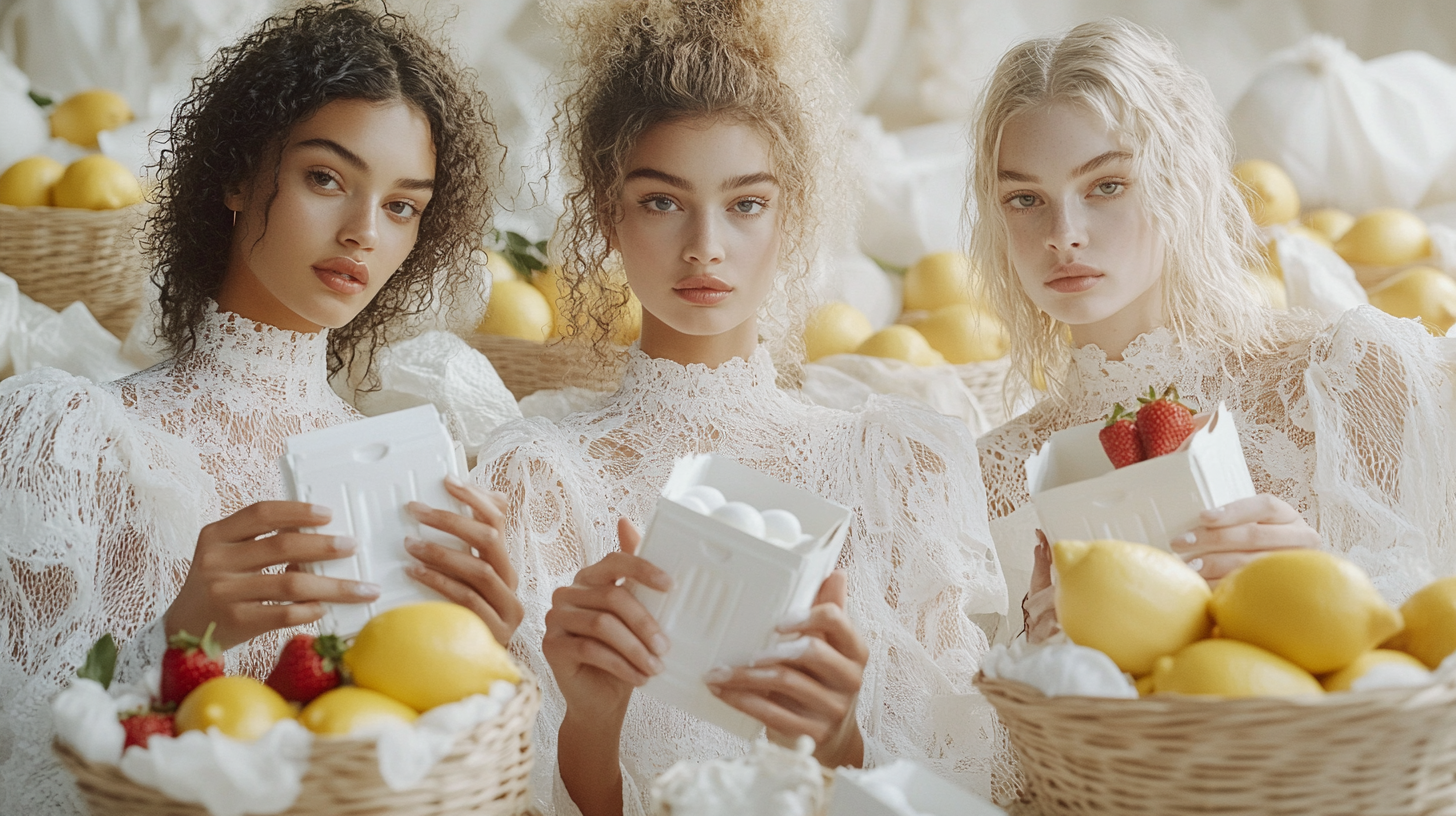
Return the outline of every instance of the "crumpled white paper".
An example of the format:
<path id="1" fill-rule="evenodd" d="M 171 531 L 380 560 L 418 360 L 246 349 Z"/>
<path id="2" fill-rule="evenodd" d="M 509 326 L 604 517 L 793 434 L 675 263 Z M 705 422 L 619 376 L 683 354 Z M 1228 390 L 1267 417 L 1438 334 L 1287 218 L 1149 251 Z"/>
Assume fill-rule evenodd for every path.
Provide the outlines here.
<path id="1" fill-rule="evenodd" d="M 403 791 L 418 786 L 439 761 L 450 753 L 459 738 L 481 723 L 496 718 L 518 692 L 517 686 L 505 681 L 494 681 L 487 695 L 476 694 L 455 703 L 438 706 L 422 714 L 413 724 L 393 723 L 381 730 L 376 745 L 381 776 L 390 790 Z"/>
<path id="2" fill-rule="evenodd" d="M 121 342 L 97 322 L 83 303 L 75 302 L 59 313 L 21 293 L 14 279 L 0 273 L 0 376 L 23 373 L 46 365 L 99 382 L 107 382 L 137 371 L 139 367 L 123 359 L 120 354 Z"/>
<path id="3" fill-rule="evenodd" d="M 147 750 L 130 747 L 121 758 L 120 767 L 124 775 L 139 784 L 154 788 L 176 800 L 203 805 L 213 816 L 242 816 L 246 814 L 277 814 L 289 808 L 299 796 L 308 767 L 313 735 L 294 719 L 281 720 L 256 741 L 244 742 L 225 736 L 215 726 L 206 732 L 190 731 L 171 739 L 152 739 Z"/>
<path id="4" fill-rule="evenodd" d="M 1095 649 L 1074 644 L 1062 634 L 1041 644 L 1033 645 L 1019 639 L 1008 646 L 998 643 L 982 659 L 981 670 L 987 677 L 1019 681 L 1039 689 L 1047 696 L 1079 696 L 1124 699 L 1135 699 L 1139 696 L 1133 683 L 1106 654 Z"/>
<path id="5" fill-rule="evenodd" d="M 862 405 L 874 394 L 894 394 L 912 398 L 939 412 L 960 420 L 978 437 L 992 428 L 987 411 L 965 385 L 954 366 L 946 365 L 922 367 L 898 360 L 851 354 L 827 356 L 804 366 L 802 388 L 803 396 L 812 403 L 843 410 L 853 410 Z"/>
<path id="6" fill-rule="evenodd" d="M 650 797 L 653 814 L 670 813 L 675 816 L 812 816 L 818 812 L 825 798 L 824 781 L 820 765 L 813 757 L 814 741 L 806 736 L 800 738 L 793 751 L 759 739 L 748 754 L 735 758 L 698 762 L 683 760 L 673 765 L 652 783 Z"/>
<path id="7" fill-rule="evenodd" d="M 1286 290 L 1289 308 L 1309 308 L 1325 318 L 1333 320 L 1350 308 L 1368 303 L 1368 299 L 1352 267 L 1330 248 L 1322 245 L 1306 236 L 1275 226 L 1272 231 Z"/>

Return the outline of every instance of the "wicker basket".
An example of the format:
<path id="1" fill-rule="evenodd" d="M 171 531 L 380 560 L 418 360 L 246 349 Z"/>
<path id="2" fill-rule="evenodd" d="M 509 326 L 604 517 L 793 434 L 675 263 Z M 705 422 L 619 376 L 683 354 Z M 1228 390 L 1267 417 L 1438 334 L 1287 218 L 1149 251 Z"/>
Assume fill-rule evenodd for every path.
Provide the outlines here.
<path id="1" fill-rule="evenodd" d="M 598 391 L 614 391 L 620 384 L 624 357 L 618 355 L 605 366 L 593 357 L 590 347 L 581 342 L 562 340 L 540 343 L 505 336 L 470 333 L 462 335 L 468 344 L 487 357 L 506 386 L 518 401 L 539 390 L 576 386 Z"/>
<path id="2" fill-rule="evenodd" d="M 534 678 L 524 671 L 519 691 L 498 717 L 477 726 L 468 736 L 460 738 L 452 751 L 439 761 L 420 785 L 402 792 L 391 791 L 380 777 L 373 739 L 315 739 L 301 794 L 286 814 L 301 816 L 417 816 L 471 813 L 481 816 L 514 816 L 530 813 L 530 779 L 533 760 L 532 733 L 541 694 Z M 157 790 L 132 782 L 115 766 L 89 762 L 57 741 L 54 749 L 75 778 L 93 814 L 109 816 L 209 816 L 203 806 L 176 802 Z"/>
<path id="3" fill-rule="evenodd" d="M 1017 753 L 1026 782 L 1023 810 L 1047 816 L 1066 814 L 1260 814 L 1264 816 L 1428 816 L 1456 813 L 1456 682 L 1421 688 L 1342 693 L 1310 698 L 1256 698 L 1225 700 L 1170 695 L 1138 700 L 1071 697 L 1048 698 L 1029 685 L 977 676 L 976 685 L 995 707 Z"/>
<path id="4" fill-rule="evenodd" d="M 57 311 L 80 299 L 102 325 L 118 337 L 125 338 L 142 305 L 145 266 L 136 238 L 136 229 L 145 217 L 145 204 L 105 211 L 47 207 L 21 208 L 0 204 L 0 271 L 14 279 L 24 294 Z"/>

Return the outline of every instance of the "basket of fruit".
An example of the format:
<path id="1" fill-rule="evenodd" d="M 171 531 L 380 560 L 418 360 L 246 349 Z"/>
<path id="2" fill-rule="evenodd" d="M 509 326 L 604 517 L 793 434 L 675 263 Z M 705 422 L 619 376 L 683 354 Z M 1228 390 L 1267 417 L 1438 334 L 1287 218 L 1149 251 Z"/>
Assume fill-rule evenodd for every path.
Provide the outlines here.
<path id="1" fill-rule="evenodd" d="M 91 153 L 65 166 L 51 157 L 36 155 L 20 160 L 0 174 L 0 271 L 16 280 L 21 292 L 56 311 L 81 300 L 102 325 L 121 338 L 125 336 L 141 308 L 145 267 L 135 234 L 146 216 L 141 185 L 131 170 L 103 154 Z M 97 149 L 97 134 L 133 119 L 124 99 L 106 90 L 83 91 L 59 104 L 51 114 L 52 133 L 85 149 Z"/>
<path id="2" fill-rule="evenodd" d="M 224 812 L 396 816 L 468 813 L 513 816 L 529 812 L 533 729 L 540 696 L 534 678 L 512 660 L 474 613 L 446 602 L 425 602 L 395 608 L 374 617 L 347 648 L 333 636 L 297 635 L 286 644 L 266 684 L 246 676 L 226 676 L 211 637 L 171 639 L 156 689 L 114 686 L 104 692 L 110 670 L 97 676 L 109 638 L 102 639 L 79 680 L 55 700 L 56 752 L 95 814 L 202 816 Z"/>

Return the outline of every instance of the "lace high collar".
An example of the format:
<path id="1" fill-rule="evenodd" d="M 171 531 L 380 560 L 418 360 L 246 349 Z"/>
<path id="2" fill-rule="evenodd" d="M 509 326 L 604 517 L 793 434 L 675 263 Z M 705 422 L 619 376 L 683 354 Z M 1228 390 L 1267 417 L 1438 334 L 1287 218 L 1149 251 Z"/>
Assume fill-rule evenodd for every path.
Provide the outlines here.
<path id="1" fill-rule="evenodd" d="M 196 330 L 196 342 L 192 350 L 177 360 L 183 368 L 228 372 L 238 379 L 277 386 L 292 393 L 328 390 L 327 355 L 327 330 L 311 333 L 302 333 L 270 326 L 219 308 L 214 301 L 209 300 Z"/>
<path id="2" fill-rule="evenodd" d="M 760 344 L 748 358 L 733 358 L 712 369 L 702 363 L 683 365 L 667 359 L 650 357 L 634 344 L 628 352 L 621 386 L 616 395 L 616 401 L 646 399 L 675 407 L 678 411 L 695 402 L 718 406 L 727 401 L 737 402 L 782 393 L 776 383 L 777 373 L 768 350 Z"/>

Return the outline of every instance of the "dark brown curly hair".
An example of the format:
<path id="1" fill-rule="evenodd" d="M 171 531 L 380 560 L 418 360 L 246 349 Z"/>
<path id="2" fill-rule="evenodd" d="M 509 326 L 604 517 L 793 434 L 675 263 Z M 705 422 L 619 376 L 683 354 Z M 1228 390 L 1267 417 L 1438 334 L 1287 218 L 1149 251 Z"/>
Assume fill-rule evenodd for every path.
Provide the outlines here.
<path id="1" fill-rule="evenodd" d="M 356 1 L 309 5 L 268 18 L 239 42 L 221 49 L 173 113 L 169 128 L 155 135 L 166 145 L 154 170 L 158 181 L 154 207 L 144 228 L 143 244 L 152 262 L 152 278 L 160 290 L 160 337 L 174 354 L 191 350 L 208 300 L 218 295 L 226 268 L 234 215 L 225 205 L 225 196 L 265 171 L 277 176 L 280 150 L 292 127 L 334 100 L 406 101 L 428 118 L 436 159 L 435 185 L 430 205 L 421 213 L 417 242 L 397 272 L 350 323 L 329 333 L 329 372 L 351 367 L 361 353 L 367 374 L 374 351 L 388 340 L 391 326 L 430 307 L 436 297 L 453 298 L 482 271 L 480 247 L 491 218 L 491 192 L 504 157 L 485 96 L 474 84 L 474 77 L 407 18 Z"/>

